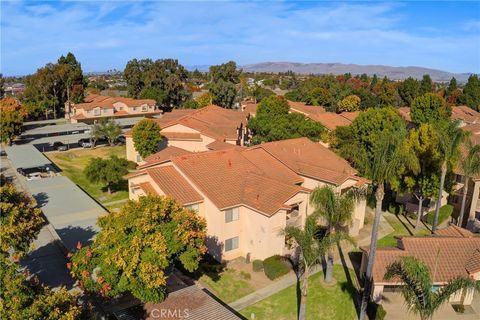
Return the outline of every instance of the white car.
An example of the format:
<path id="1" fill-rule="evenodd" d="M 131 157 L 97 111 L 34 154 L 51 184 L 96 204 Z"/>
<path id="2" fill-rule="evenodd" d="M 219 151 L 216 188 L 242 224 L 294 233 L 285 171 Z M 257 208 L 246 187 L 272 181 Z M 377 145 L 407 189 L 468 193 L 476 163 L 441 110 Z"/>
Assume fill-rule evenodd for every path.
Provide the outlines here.
<path id="1" fill-rule="evenodd" d="M 31 173 L 26 176 L 26 180 L 30 181 L 33 180 L 38 180 L 42 179 L 41 174 L 40 172 L 33 172 L 35 173 Z"/>

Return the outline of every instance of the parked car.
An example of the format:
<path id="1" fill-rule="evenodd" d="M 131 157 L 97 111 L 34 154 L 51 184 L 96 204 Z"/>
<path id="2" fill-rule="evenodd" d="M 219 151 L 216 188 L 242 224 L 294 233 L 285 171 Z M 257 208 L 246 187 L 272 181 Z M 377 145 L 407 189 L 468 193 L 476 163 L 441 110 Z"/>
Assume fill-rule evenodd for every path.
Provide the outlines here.
<path id="1" fill-rule="evenodd" d="M 80 139 L 78 142 L 79 146 L 83 147 L 84 148 L 92 148 L 93 144 L 91 140 L 86 138 L 84 139 Z"/>
<path id="2" fill-rule="evenodd" d="M 68 149 L 66 145 L 63 143 L 59 141 L 57 141 L 53 143 L 52 146 L 55 150 L 62 151 L 66 151 Z"/>
<path id="3" fill-rule="evenodd" d="M 30 181 L 34 180 L 38 180 L 42 179 L 41 174 L 40 172 L 35 172 L 31 173 L 26 176 L 26 180 Z"/>
<path id="4" fill-rule="evenodd" d="M 115 143 L 119 145 L 124 145 L 126 142 L 126 140 L 125 136 L 121 135 L 119 136 L 115 139 Z"/>

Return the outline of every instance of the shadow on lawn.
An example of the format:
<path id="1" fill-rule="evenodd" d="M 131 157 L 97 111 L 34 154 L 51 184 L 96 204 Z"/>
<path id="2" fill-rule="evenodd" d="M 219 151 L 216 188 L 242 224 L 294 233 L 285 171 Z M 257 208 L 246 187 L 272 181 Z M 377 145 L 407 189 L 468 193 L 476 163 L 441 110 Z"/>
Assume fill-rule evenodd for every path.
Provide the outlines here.
<path id="1" fill-rule="evenodd" d="M 118 182 L 111 185 L 110 187 L 112 194 L 119 191 L 128 191 L 128 181 L 126 180 L 122 180 Z M 108 190 L 107 186 L 105 186 L 101 188 L 102 193 L 103 192 L 107 192 Z"/>
<path id="2" fill-rule="evenodd" d="M 351 276 L 350 271 L 347 265 L 343 251 L 340 245 L 338 243 L 337 245 L 341 262 L 343 268 L 345 273 L 346 278 L 347 282 L 341 282 L 340 285 L 342 292 L 349 292 L 350 296 L 354 303 L 357 316 L 359 316 L 360 312 L 360 293 L 359 291 L 360 287 L 358 279 L 360 279 L 357 274 L 357 279 L 354 281 Z M 360 258 L 360 263 L 358 263 L 358 257 L 354 256 L 356 260 L 352 260 L 352 256 L 349 256 L 352 264 L 355 270 L 354 271 L 356 275 L 357 273 L 356 269 L 359 272 L 361 260 L 361 255 Z"/>

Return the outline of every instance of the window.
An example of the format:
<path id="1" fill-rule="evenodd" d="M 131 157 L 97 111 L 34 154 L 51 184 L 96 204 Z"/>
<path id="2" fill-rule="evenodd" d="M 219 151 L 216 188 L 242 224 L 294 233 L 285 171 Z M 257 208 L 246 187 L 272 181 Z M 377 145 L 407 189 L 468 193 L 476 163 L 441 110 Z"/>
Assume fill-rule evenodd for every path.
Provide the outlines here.
<path id="1" fill-rule="evenodd" d="M 186 209 L 193 210 L 197 212 L 199 211 L 199 204 L 193 204 L 185 206 Z"/>
<path id="2" fill-rule="evenodd" d="M 138 154 L 136 156 L 136 160 L 137 162 L 141 162 L 142 161 L 142 157 Z"/>
<path id="3" fill-rule="evenodd" d="M 144 112 L 148 111 L 148 106 L 147 105 L 143 105 L 141 108 L 141 111 Z"/>
<path id="4" fill-rule="evenodd" d="M 101 114 L 101 110 L 97 108 L 98 109 L 94 109 L 94 115 L 97 116 Z"/>
<path id="5" fill-rule="evenodd" d="M 233 208 L 225 211 L 225 221 L 226 223 L 238 220 L 239 218 L 239 208 Z"/>
<path id="6" fill-rule="evenodd" d="M 238 235 L 237 237 L 231 238 L 226 240 L 225 243 L 225 251 L 230 251 L 238 248 L 239 244 L 239 240 Z"/>

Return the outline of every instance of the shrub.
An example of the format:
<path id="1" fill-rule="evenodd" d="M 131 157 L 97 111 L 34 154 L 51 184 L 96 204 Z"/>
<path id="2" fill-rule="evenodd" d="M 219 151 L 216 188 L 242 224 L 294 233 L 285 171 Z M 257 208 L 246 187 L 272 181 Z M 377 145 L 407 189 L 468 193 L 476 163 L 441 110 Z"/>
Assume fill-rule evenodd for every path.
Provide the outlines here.
<path id="1" fill-rule="evenodd" d="M 262 270 L 263 270 L 263 262 L 262 260 L 256 259 L 257 260 L 253 260 L 252 264 L 253 270 L 254 272 L 258 272 Z"/>
<path id="2" fill-rule="evenodd" d="M 284 261 L 282 257 L 278 255 L 275 255 L 268 258 L 263 261 L 263 265 L 265 274 L 270 280 L 273 280 L 286 274 L 290 271 L 290 267 L 287 265 L 286 261 Z"/>
<path id="3" fill-rule="evenodd" d="M 244 271 L 240 271 L 240 275 L 243 279 L 248 280 L 252 279 L 251 278 L 251 274 L 248 272 Z"/>
<path id="4" fill-rule="evenodd" d="M 386 312 L 382 305 L 378 304 L 371 302 L 373 303 L 369 303 L 367 310 L 367 314 L 369 319 L 372 320 L 381 320 L 385 319 L 386 315 Z"/>

